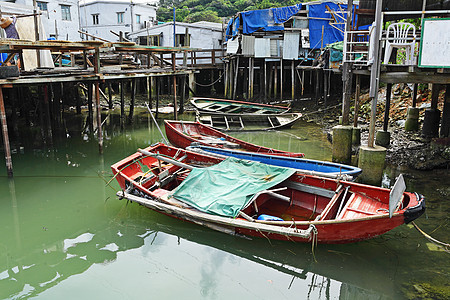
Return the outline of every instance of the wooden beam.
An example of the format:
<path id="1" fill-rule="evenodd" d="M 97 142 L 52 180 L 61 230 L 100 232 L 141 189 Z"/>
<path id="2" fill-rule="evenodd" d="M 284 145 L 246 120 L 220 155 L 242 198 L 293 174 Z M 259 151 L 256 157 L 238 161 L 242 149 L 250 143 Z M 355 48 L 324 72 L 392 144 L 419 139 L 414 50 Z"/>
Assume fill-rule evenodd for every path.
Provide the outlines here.
<path id="1" fill-rule="evenodd" d="M 0 114 L 2 129 L 3 142 L 5 151 L 5 156 L 7 173 L 8 177 L 13 177 L 13 170 L 12 163 L 10 146 L 8 132 L 6 114 L 4 103 L 3 94 L 3 88 L 4 87 L 0 86 Z"/>

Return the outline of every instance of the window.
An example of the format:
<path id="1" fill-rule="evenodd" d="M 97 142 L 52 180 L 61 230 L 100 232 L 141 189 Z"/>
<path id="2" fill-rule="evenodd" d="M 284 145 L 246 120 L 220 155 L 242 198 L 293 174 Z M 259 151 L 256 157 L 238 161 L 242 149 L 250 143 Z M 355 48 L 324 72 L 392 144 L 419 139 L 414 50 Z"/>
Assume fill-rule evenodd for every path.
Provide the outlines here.
<path id="1" fill-rule="evenodd" d="M 139 24 L 141 23 L 141 15 L 136 15 L 136 23 Z"/>
<path id="2" fill-rule="evenodd" d="M 99 14 L 94 14 L 92 15 L 93 19 L 93 23 L 94 25 L 98 25 L 99 23 Z"/>
<path id="3" fill-rule="evenodd" d="M 71 6 L 65 5 L 59 5 L 61 6 L 61 10 L 62 20 L 66 20 L 69 21 L 71 20 L 70 7 Z"/>
<path id="4" fill-rule="evenodd" d="M 150 37 L 150 45 L 153 46 L 160 46 L 161 42 L 161 35 L 153 35 L 151 36 Z"/>
<path id="5" fill-rule="evenodd" d="M 124 22 L 124 12 L 117 12 L 117 23 L 119 24 L 123 24 Z"/>
<path id="6" fill-rule="evenodd" d="M 185 34 L 176 34 L 176 46 L 178 47 L 189 46 L 190 35 L 186 36 Z"/>
<path id="7" fill-rule="evenodd" d="M 46 11 L 48 10 L 47 6 L 47 2 L 43 2 L 37 1 L 37 5 L 40 10 L 42 11 Z"/>

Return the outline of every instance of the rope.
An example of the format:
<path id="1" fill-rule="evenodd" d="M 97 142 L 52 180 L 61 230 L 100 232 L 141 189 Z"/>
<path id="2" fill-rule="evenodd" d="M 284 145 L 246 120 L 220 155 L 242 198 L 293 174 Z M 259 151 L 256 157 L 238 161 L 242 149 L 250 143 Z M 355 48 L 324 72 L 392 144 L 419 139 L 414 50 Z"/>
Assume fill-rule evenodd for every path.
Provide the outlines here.
<path id="1" fill-rule="evenodd" d="M 415 223 L 416 222 L 411 222 L 414 227 L 426 238 L 430 241 L 436 244 L 440 247 L 445 251 L 448 253 L 450 253 L 450 244 L 446 243 L 440 241 L 435 239 L 426 233 L 418 227 Z"/>
<path id="2" fill-rule="evenodd" d="M 224 73 L 223 71 L 222 73 L 217 80 L 209 84 L 202 84 L 198 83 L 195 81 L 193 81 L 193 83 L 200 86 L 205 87 L 211 86 L 218 82 L 222 77 L 223 77 Z"/>

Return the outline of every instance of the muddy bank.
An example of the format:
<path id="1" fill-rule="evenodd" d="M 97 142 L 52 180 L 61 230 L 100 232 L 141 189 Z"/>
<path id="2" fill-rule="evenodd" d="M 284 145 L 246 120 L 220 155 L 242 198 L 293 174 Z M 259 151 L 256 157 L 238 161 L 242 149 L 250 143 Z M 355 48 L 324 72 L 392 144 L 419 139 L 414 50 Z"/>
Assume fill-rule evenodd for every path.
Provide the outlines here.
<path id="1" fill-rule="evenodd" d="M 412 104 L 411 95 L 411 90 L 405 85 L 396 85 L 393 89 L 393 94 L 391 100 L 390 117 L 388 130 L 391 134 L 391 142 L 387 150 L 386 162 L 392 165 L 402 167 L 406 167 L 419 170 L 427 170 L 443 168 L 450 168 L 450 138 L 436 138 L 432 139 L 423 137 L 420 130 L 416 132 L 406 132 L 404 129 L 404 123 L 406 119 L 407 108 Z M 323 105 L 316 106 L 314 101 L 301 101 L 294 104 L 294 109 L 303 112 L 305 120 L 316 123 L 321 126 L 328 136 L 331 143 L 332 140 L 332 128 L 338 124 L 341 113 L 341 104 L 337 102 L 331 103 L 325 109 Z M 367 145 L 369 132 L 370 114 L 371 105 L 367 92 L 361 96 L 360 108 L 358 118 L 358 125 L 361 129 L 361 144 Z M 431 101 L 430 96 L 431 92 L 427 89 L 419 90 L 417 101 L 417 105 L 420 109 L 419 122 L 421 128 L 423 121 L 425 109 L 429 107 Z M 378 98 L 376 130 L 382 130 L 385 106 L 385 89 L 381 88 Z M 443 93 L 441 93 L 438 108 L 442 111 L 444 99 Z M 351 110 L 351 124 L 353 124 L 354 108 L 352 105 Z M 359 149 L 354 149 L 355 152 Z"/>

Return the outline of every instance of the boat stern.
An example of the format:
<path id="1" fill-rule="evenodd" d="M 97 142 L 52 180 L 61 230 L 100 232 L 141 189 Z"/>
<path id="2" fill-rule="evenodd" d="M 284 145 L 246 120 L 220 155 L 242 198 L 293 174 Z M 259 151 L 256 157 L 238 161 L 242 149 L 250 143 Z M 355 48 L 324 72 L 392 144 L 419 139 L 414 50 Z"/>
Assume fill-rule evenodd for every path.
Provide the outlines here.
<path id="1" fill-rule="evenodd" d="M 408 207 L 403 214 L 405 224 L 407 224 L 413 221 L 419 217 L 424 213 L 426 209 L 425 202 L 425 198 L 422 194 L 414 193 L 417 202 L 416 205 Z"/>

